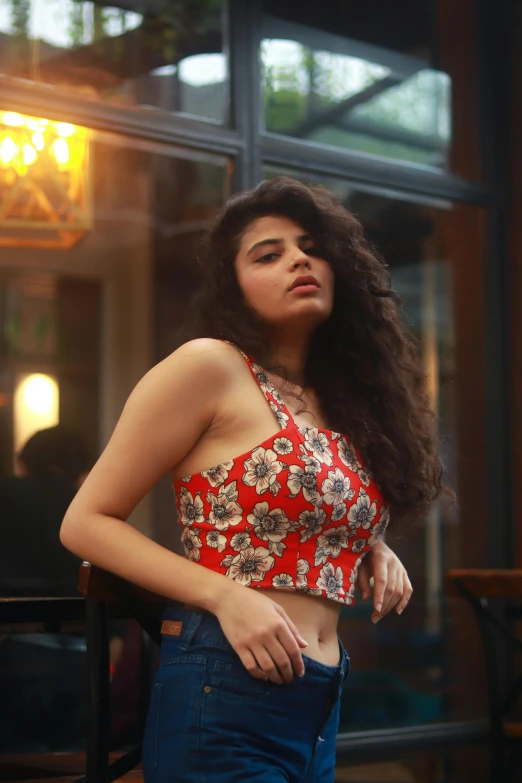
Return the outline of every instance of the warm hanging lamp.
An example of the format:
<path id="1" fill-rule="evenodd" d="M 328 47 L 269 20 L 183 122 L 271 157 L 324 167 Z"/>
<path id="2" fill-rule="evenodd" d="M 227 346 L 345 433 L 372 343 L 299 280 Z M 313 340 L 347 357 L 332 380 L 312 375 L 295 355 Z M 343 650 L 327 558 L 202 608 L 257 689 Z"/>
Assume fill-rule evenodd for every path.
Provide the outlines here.
<path id="1" fill-rule="evenodd" d="M 70 124 L 0 110 L 0 246 L 22 246 L 56 248 L 71 248 L 92 226 L 88 129 Z"/>

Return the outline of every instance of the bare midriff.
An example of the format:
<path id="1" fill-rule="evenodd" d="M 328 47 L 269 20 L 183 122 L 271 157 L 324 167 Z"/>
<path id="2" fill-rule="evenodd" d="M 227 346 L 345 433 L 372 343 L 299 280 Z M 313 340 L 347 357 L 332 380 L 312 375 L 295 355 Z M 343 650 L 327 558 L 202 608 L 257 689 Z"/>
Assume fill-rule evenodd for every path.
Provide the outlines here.
<path id="1" fill-rule="evenodd" d="M 171 475 L 173 483 L 179 478 L 199 471 L 201 465 L 216 465 L 230 458 L 230 454 L 241 454 L 278 431 L 273 414 L 252 378 L 250 371 L 236 349 L 232 347 L 230 356 L 234 361 L 234 395 L 230 392 L 225 400 L 221 401 L 221 408 L 212 427 L 208 429 L 193 450 Z M 309 645 L 300 651 L 311 658 L 330 666 L 339 665 L 340 653 L 337 635 L 337 628 L 341 604 L 330 599 L 284 588 L 259 588 L 282 607 Z M 309 388 L 301 397 L 305 412 L 299 415 L 294 412 L 295 400 L 291 402 L 291 413 L 296 425 L 304 426 L 327 427 L 315 391 Z M 277 376 L 264 371 L 277 389 L 284 397 L 284 391 Z M 191 604 L 184 604 L 188 609 L 199 609 Z M 233 434 L 235 442 L 230 442 Z"/>
<path id="2" fill-rule="evenodd" d="M 302 654 L 327 665 L 334 666 L 340 663 L 340 653 L 337 632 L 338 622 L 341 604 L 325 598 L 283 588 L 262 588 L 262 592 L 283 608 L 302 636 L 308 644 L 307 648 L 300 647 Z M 185 603 L 186 608 L 197 610 L 200 608 L 191 604 Z"/>

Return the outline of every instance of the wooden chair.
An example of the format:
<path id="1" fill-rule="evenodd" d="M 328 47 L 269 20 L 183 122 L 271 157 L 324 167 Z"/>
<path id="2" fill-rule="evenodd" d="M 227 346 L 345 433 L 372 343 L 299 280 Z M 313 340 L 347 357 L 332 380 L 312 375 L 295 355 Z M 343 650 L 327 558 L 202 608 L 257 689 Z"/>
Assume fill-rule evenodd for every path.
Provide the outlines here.
<path id="1" fill-rule="evenodd" d="M 31 625 L 35 629 L 57 632 L 70 623 L 86 629 L 89 690 L 89 722 L 84 775 L 77 777 L 78 772 L 84 765 L 80 754 L 39 754 L 33 758 L 10 757 L 0 759 L 0 780 L 19 780 L 25 777 L 42 778 L 73 777 L 74 783 L 110 783 L 139 765 L 141 758 L 141 742 L 128 752 L 109 762 L 110 699 L 110 669 L 108 619 L 136 619 L 143 629 L 140 674 L 140 719 L 139 734 L 142 736 L 155 667 L 154 653 L 161 640 L 161 617 L 166 603 L 176 603 L 138 587 L 110 573 L 84 562 L 80 567 L 78 585 L 81 596 L 70 598 L 32 597 L 30 595 L 0 599 L 0 628 L 5 633 L 15 632 L 18 627 Z"/>
<path id="2" fill-rule="evenodd" d="M 517 772 L 519 766 L 522 735 L 522 720 L 513 717 L 522 688 L 522 674 L 517 673 L 514 653 L 522 649 L 522 639 L 513 628 L 514 620 L 522 618 L 522 570 L 509 569 L 503 570 L 455 570 L 446 573 L 446 582 L 449 593 L 463 597 L 473 607 L 482 637 L 485 658 L 490 724 L 490 737 L 492 757 L 492 783 L 515 783 L 519 778 Z M 502 677 L 504 655 L 506 651 L 511 653 L 509 660 L 513 662 L 510 672 L 505 671 Z M 492 602 L 488 599 L 504 599 Z"/>
<path id="3" fill-rule="evenodd" d="M 141 763 L 141 742 L 115 761 L 109 763 L 109 748 L 110 686 L 108 616 L 135 618 L 147 635 L 143 635 L 140 692 L 140 735 L 143 731 L 154 670 L 153 650 L 161 644 L 161 616 L 168 599 L 145 590 L 110 573 L 84 562 L 80 568 L 78 588 L 86 601 L 87 651 L 89 675 L 89 725 L 87 743 L 86 774 L 74 783 L 111 783 Z"/>
<path id="4" fill-rule="evenodd" d="M 35 633 L 58 633 L 85 628 L 85 601 L 81 596 L 73 597 L 56 597 L 41 595 L 32 595 L 28 585 L 23 585 L 22 596 L 13 595 L 0 598 L 0 634 L 8 635 L 28 632 Z M 1 753 L 0 758 L 0 780 L 9 781 L 37 778 L 57 778 L 63 776 L 77 776 L 85 767 L 85 759 L 80 758 L 80 754 L 68 753 L 11 754 Z M 35 583 L 36 592 L 41 585 Z"/>

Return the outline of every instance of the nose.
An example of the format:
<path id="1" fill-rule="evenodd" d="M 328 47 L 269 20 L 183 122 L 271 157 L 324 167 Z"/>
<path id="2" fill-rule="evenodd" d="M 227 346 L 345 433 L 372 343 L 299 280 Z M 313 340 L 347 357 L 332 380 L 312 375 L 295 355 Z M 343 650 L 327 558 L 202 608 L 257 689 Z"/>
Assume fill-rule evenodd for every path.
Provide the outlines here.
<path id="1" fill-rule="evenodd" d="M 301 250 L 302 249 L 297 248 L 292 258 L 292 268 L 295 269 L 301 266 L 308 266 L 309 269 L 311 265 L 309 256 Z"/>

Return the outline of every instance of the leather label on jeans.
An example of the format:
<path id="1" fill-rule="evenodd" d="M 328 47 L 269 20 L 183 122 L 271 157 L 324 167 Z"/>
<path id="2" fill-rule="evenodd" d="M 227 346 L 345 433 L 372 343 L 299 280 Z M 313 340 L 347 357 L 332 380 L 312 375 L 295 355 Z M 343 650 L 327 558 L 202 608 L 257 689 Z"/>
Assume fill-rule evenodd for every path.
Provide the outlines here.
<path id="1" fill-rule="evenodd" d="M 166 635 L 175 636 L 180 636 L 182 629 L 183 625 L 183 621 L 176 621 L 164 620 L 161 627 L 161 633 Z"/>

